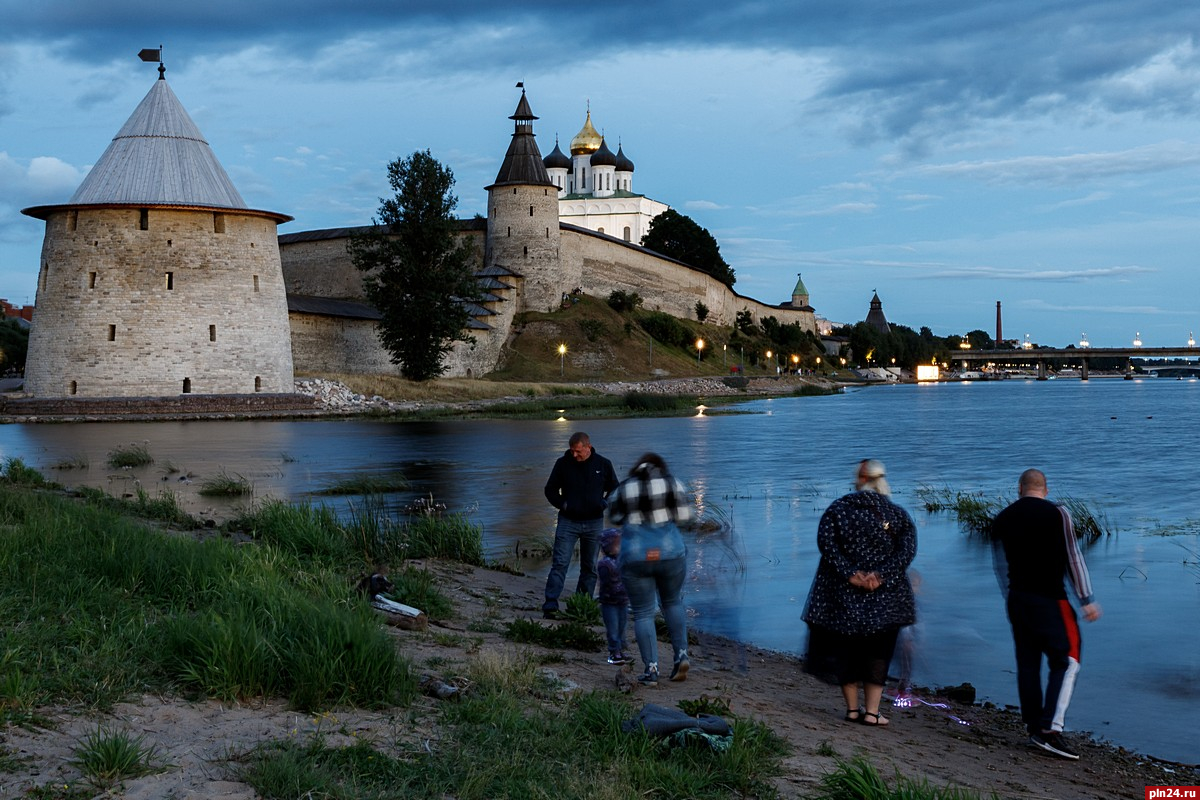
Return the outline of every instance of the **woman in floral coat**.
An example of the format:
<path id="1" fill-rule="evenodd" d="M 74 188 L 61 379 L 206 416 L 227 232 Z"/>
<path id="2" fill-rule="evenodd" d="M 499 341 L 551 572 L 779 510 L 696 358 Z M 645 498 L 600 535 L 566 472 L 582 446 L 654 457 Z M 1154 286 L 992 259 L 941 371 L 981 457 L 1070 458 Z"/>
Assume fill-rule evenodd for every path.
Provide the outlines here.
<path id="1" fill-rule="evenodd" d="M 915 601 L 906 572 L 916 553 L 916 528 L 907 511 L 891 501 L 883 464 L 873 459 L 860 462 L 856 478 L 856 491 L 835 500 L 824 513 L 818 527 L 818 545 L 821 557 L 802 617 L 809 626 L 809 643 L 805 670 L 841 687 L 846 706 L 845 720 L 873 726 L 885 726 L 890 722 L 879 713 L 882 693 L 900 629 L 915 622 Z M 859 700 L 859 684 L 863 689 L 862 705 Z"/>

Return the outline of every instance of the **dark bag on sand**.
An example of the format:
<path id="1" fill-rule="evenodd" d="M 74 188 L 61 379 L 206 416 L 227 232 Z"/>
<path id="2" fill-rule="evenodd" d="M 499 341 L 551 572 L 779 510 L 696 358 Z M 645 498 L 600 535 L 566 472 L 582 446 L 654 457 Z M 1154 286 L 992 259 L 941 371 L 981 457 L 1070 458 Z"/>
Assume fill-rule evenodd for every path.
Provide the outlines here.
<path id="1" fill-rule="evenodd" d="M 642 730 L 652 736 L 667 736 L 682 730 L 694 729 L 703 733 L 721 736 L 732 735 L 732 729 L 728 723 L 720 717 L 704 714 L 694 717 L 688 715 L 680 710 L 647 703 L 636 718 L 621 723 L 623 732 L 630 733 Z"/>

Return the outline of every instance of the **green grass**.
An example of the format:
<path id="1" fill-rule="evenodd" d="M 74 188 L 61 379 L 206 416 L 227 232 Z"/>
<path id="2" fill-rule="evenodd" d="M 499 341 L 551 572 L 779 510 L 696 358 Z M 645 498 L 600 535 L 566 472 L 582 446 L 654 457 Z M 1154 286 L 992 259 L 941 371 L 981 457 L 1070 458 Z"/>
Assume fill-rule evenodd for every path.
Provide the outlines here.
<path id="1" fill-rule="evenodd" d="M 362 474 L 342 479 L 329 486 L 314 492 L 315 495 L 333 496 L 342 495 L 367 495 L 392 493 L 409 489 L 409 484 L 406 478 L 398 473 Z"/>
<path id="2" fill-rule="evenodd" d="M 4 460 L 0 473 L 0 477 L 6 483 L 27 486 L 45 486 L 47 482 L 42 474 L 34 468 L 27 466 L 22 459 L 15 457 L 9 457 Z"/>
<path id="3" fill-rule="evenodd" d="M 1003 498 L 985 499 L 978 493 L 954 491 L 947 487 L 942 488 L 922 486 L 915 492 L 927 511 L 933 513 L 948 511 L 955 513 L 960 524 L 970 532 L 989 536 L 992 523 L 996 515 L 1009 504 Z M 1077 537 L 1090 543 L 1101 537 L 1112 535 L 1114 531 L 1104 513 L 1095 511 L 1087 502 L 1067 496 L 1058 501 L 1071 515 Z"/>
<path id="4" fill-rule="evenodd" d="M 156 772 L 163 767 L 155 747 L 145 745 L 144 735 L 133 736 L 123 731 L 108 730 L 100 727 L 85 737 L 74 750 L 73 764 L 95 785 L 105 787 L 126 778 L 138 777 Z"/>
<path id="5" fill-rule="evenodd" d="M 76 455 L 64 458 L 50 465 L 50 468 L 56 470 L 73 470 L 77 469 L 84 470 L 88 469 L 89 463 L 87 457 L 81 454 Z"/>
<path id="6" fill-rule="evenodd" d="M 573 593 L 566 598 L 563 618 L 585 625 L 598 625 L 602 623 L 600 605 L 596 599 L 585 594 Z"/>
<path id="7" fill-rule="evenodd" d="M 233 699 L 262 695 L 286 698 L 301 710 L 336 704 L 371 706 L 401 702 L 415 693 L 415 681 L 366 603 L 349 603 L 348 581 L 344 573 L 311 564 L 307 569 L 287 553 L 271 546 L 237 547 L 226 539 L 193 540 L 150 529 L 110 508 L 0 483 L 0 613 L 6 621 L 0 644 L 4 667 L 0 681 L 0 722 L 26 720 L 35 708 L 54 702 L 102 710 L 133 694 L 182 687 L 205 696 Z"/>
<path id="8" fill-rule="evenodd" d="M 897 774 L 889 784 L 873 765 L 862 757 L 838 762 L 835 770 L 823 778 L 818 792 L 809 796 L 809 800 L 980 800 L 985 797 L 974 791 L 954 786 L 934 786 L 925 781 L 915 781 Z M 998 795 L 993 793 L 986 796 L 992 800 L 998 800 Z"/>
<path id="9" fill-rule="evenodd" d="M 669 749 L 643 733 L 623 733 L 621 723 L 637 715 L 632 699 L 606 691 L 563 699 L 530 657 L 483 656 L 474 662 L 468 673 L 470 688 L 458 702 L 438 704 L 436 712 L 443 736 L 435 740 L 396 745 L 358 742 L 346 747 L 331 747 L 322 737 L 269 743 L 238 759 L 238 776 L 266 800 L 301 797 L 397 799 L 454 797 L 460 800 L 555 798 L 566 800 L 624 800 L 635 797 L 717 799 L 736 797 L 777 797 L 769 779 L 779 774 L 786 744 L 762 724 L 752 720 L 733 718 L 734 736 L 730 750 L 720 753 L 694 748 Z"/>
<path id="10" fill-rule="evenodd" d="M 436 578 L 430 571 L 409 565 L 402 570 L 389 576 L 395 587 L 387 596 L 401 603 L 420 609 L 430 618 L 436 620 L 444 620 L 452 617 L 454 613 L 453 605 L 449 599 L 437 586 Z"/>
<path id="11" fill-rule="evenodd" d="M 117 447 L 108 453 L 107 463 L 110 468 L 129 468 L 151 464 L 154 460 L 146 446 L 141 444 L 132 444 L 125 446 Z"/>
<path id="12" fill-rule="evenodd" d="M 222 470 L 219 474 L 204 479 L 197 493 L 202 496 L 218 496 L 233 497 L 244 496 L 253 494 L 253 485 L 243 476 L 239 474 L 230 474 Z"/>
<path id="13" fill-rule="evenodd" d="M 422 511 L 401 519 L 392 518 L 378 495 L 368 495 L 362 502 L 351 504 L 347 520 L 340 520 L 331 508 L 318 505 L 292 505 L 270 499 L 243 513 L 228 524 L 231 530 L 242 532 L 290 552 L 306 562 L 328 562 L 371 572 L 379 565 L 399 565 L 410 559 L 440 558 L 480 566 L 484 565 L 482 529 L 463 514 L 434 510 Z M 427 508 L 436 509 L 439 505 L 430 503 Z"/>
<path id="14" fill-rule="evenodd" d="M 517 619 L 508 623 L 504 630 L 504 636 L 514 642 L 535 644 L 552 648 L 566 648 L 589 652 L 595 652 L 601 649 L 604 644 L 604 639 L 590 628 L 578 622 L 570 621 L 556 625 L 544 625 L 528 619 Z"/>

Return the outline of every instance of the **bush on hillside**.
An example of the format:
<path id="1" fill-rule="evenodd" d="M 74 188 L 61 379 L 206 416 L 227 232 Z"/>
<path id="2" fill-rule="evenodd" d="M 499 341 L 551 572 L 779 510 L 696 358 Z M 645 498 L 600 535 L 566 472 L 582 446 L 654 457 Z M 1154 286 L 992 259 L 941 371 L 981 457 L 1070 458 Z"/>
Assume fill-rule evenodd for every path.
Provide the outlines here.
<path id="1" fill-rule="evenodd" d="M 653 311 L 647 313 L 638 320 L 640 326 L 654 339 L 666 345 L 678 347 L 687 347 L 691 345 L 692 339 L 689 330 L 674 317 L 663 312 Z"/>

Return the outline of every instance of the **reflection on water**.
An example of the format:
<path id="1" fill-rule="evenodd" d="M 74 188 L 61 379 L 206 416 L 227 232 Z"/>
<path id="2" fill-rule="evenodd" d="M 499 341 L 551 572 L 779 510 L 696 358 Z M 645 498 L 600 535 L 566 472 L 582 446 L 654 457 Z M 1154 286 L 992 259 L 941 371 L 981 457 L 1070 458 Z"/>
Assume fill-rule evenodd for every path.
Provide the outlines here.
<path id="1" fill-rule="evenodd" d="M 1016 703 L 1009 632 L 986 544 L 960 531 L 952 518 L 925 513 L 915 493 L 922 485 L 1012 499 L 1018 474 L 1031 465 L 1047 472 L 1053 496 L 1074 496 L 1100 509 L 1119 533 L 1089 548 L 1087 558 L 1105 618 L 1084 628 L 1083 668 L 1067 724 L 1163 757 L 1191 761 L 1200 750 L 1200 734 L 1164 722 L 1177 717 L 1180 697 L 1200 686 L 1200 627 L 1175 621 L 1195 618 L 1200 602 L 1200 515 L 1184 495 L 1163 492 L 1163 483 L 1178 472 L 1179 454 L 1196 452 L 1200 433 L 1200 383 L 1168 381 L 1013 382 L 879 387 L 831 397 L 755 400 L 743 406 L 756 413 L 645 420 L 454 421 L 393 423 L 375 420 L 136 423 L 0 426 L 0 457 L 18 456 L 64 483 L 99 486 L 113 493 L 172 490 L 191 514 L 227 516 L 248 500 L 216 501 L 195 494 L 203 479 L 224 470 L 253 482 L 256 496 L 323 502 L 344 510 L 357 498 L 311 496 L 355 474 L 403 472 L 412 488 L 386 498 L 393 510 L 429 494 L 481 523 L 489 557 L 505 558 L 551 540 L 555 513 L 541 495 L 547 473 L 577 426 L 588 430 L 598 451 L 613 460 L 620 474 L 646 449 L 656 449 L 695 490 L 704 513 L 726 523 L 690 543 L 688 604 L 693 626 L 772 649 L 799 653 L 805 629 L 799 618 L 818 556 L 815 539 L 817 520 L 830 501 L 848 490 L 857 460 L 873 456 L 886 462 L 896 500 L 910 510 L 918 526 L 919 615 L 911 652 L 913 680 L 924 685 L 974 684 L 986 700 Z M 131 471 L 105 467 L 108 451 L 133 442 L 147 444 L 156 463 Z M 86 460 L 86 469 L 53 471 L 51 464 Z M 532 573 L 547 565 L 522 563 Z"/>

